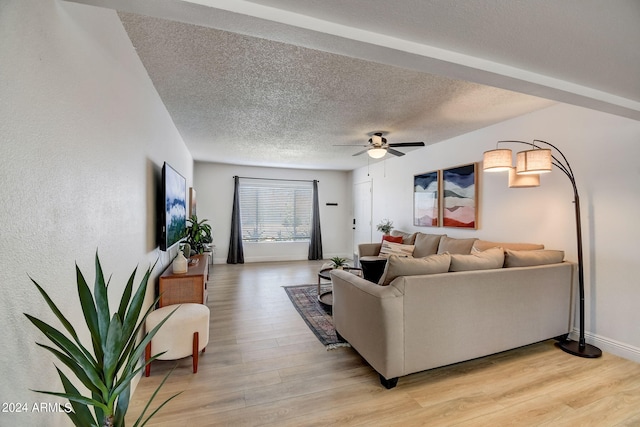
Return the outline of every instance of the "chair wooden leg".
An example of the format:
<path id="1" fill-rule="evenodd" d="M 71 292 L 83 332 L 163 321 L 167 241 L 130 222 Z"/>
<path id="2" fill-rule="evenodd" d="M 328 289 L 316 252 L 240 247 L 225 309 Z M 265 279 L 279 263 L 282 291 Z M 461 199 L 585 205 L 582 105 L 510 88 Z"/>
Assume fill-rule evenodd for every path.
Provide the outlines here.
<path id="1" fill-rule="evenodd" d="M 193 337 L 193 354 L 193 373 L 197 373 L 198 365 L 198 356 L 199 338 L 199 334 L 198 332 L 194 332 Z"/>
<path id="2" fill-rule="evenodd" d="M 145 364 L 146 362 L 145 371 L 145 376 L 149 378 L 150 372 L 150 363 L 146 363 L 148 362 L 151 357 L 151 342 L 149 342 L 146 347 L 145 350 Z"/>

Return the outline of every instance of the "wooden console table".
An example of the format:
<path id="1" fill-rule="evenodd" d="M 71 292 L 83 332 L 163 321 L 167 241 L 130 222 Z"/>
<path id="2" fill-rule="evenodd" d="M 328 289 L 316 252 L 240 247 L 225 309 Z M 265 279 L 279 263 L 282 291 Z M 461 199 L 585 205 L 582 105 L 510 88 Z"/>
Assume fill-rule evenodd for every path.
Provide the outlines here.
<path id="1" fill-rule="evenodd" d="M 159 308 L 169 305 L 185 303 L 195 303 L 206 304 L 207 298 L 207 283 L 209 266 L 207 254 L 193 256 L 192 259 L 198 260 L 196 264 L 189 264 L 187 273 L 178 274 L 174 274 L 171 264 L 162 274 L 159 279 Z"/>

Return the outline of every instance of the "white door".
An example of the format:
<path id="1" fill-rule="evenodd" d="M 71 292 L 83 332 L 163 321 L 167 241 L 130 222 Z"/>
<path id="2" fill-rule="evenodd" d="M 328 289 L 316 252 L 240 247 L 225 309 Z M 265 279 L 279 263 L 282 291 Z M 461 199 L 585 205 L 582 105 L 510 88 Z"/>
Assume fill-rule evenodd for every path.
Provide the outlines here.
<path id="1" fill-rule="evenodd" d="M 354 184 L 354 206 L 353 245 L 355 254 L 357 254 L 357 250 L 358 244 L 371 242 L 372 236 L 372 182 L 370 181 Z"/>

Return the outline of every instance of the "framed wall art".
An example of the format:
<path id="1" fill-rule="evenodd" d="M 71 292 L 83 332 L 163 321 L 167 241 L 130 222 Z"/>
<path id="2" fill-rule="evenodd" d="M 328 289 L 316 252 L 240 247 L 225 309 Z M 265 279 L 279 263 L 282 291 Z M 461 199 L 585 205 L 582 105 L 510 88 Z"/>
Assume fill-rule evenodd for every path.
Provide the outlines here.
<path id="1" fill-rule="evenodd" d="M 477 163 L 470 164 L 442 170 L 443 226 L 448 227 L 470 228 L 474 229 L 477 228 L 477 187 L 476 183 L 477 171 Z"/>
<path id="2" fill-rule="evenodd" d="M 414 226 L 429 226 L 436 227 L 440 225 L 439 217 L 440 171 L 434 171 L 414 176 Z"/>

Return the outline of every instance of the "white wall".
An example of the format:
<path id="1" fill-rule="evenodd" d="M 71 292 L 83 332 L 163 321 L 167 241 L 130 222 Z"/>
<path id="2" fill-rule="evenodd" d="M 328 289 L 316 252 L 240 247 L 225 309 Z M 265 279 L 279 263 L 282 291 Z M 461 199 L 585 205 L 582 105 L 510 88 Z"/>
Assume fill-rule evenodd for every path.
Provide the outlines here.
<path id="1" fill-rule="evenodd" d="M 74 263 L 78 265 L 92 284 L 94 276 L 93 258 L 98 248 L 105 273 L 112 274 L 110 293 L 113 307 L 133 269 L 138 265 L 143 271 L 159 257 L 156 276 L 171 257 L 156 250 L 156 194 L 162 161 L 168 161 L 192 183 L 193 161 L 139 60 L 115 12 L 109 10 L 51 0 L 3 0 L 0 9 L 0 168 L 0 258 L 2 262 L 0 270 L 0 322 L 3 333 L 0 355 L 0 401 L 25 403 L 56 402 L 55 398 L 33 392 L 28 389 L 62 390 L 52 355 L 34 344 L 48 341 L 21 314 L 27 312 L 59 326 L 30 281 L 30 275 L 47 290 L 63 312 L 76 324 L 84 322 L 76 295 Z M 0 412 L 0 426 L 58 426 L 72 425 L 65 414 L 13 414 Z M 81 337 L 88 338 L 85 326 L 77 329 Z"/>
<path id="2" fill-rule="evenodd" d="M 321 229 L 324 258 L 339 256 L 351 258 L 352 251 L 351 232 L 351 187 L 348 173 L 343 171 L 325 171 L 254 167 L 201 162 L 196 162 L 194 168 L 194 180 L 197 197 L 197 211 L 199 219 L 207 218 L 212 226 L 215 248 L 214 263 L 226 263 L 229 244 L 233 194 L 233 176 L 265 178 L 311 180 L 317 179 L 320 209 Z M 245 262 L 296 260 L 308 259 L 308 243 L 304 242 L 289 243 L 285 242 L 247 243 L 243 245 Z M 326 206 L 326 203 L 338 203 L 338 206 Z"/>
<path id="3" fill-rule="evenodd" d="M 565 250 L 567 259 L 577 261 L 574 206 L 571 186 L 566 176 L 555 168 L 553 173 L 542 176 L 540 187 L 527 189 L 508 189 L 506 174 L 479 173 L 480 205 L 478 230 L 464 230 L 449 228 L 413 227 L 412 222 L 412 193 L 413 175 L 473 162 L 481 162 L 483 152 L 496 147 L 496 141 L 506 139 L 524 140 L 541 139 L 558 146 L 568 158 L 574 171 L 581 200 L 585 260 L 585 281 L 587 290 L 586 321 L 587 341 L 594 342 L 605 350 L 640 362 L 640 310 L 636 307 L 640 297 L 640 266 L 637 255 L 637 244 L 640 240 L 640 224 L 637 219 L 640 208 L 640 165 L 640 122 L 566 105 L 559 105 L 412 152 L 408 155 L 354 171 L 353 182 L 365 181 L 369 172 L 373 182 L 373 225 L 386 216 L 392 219 L 397 229 L 447 235 L 454 237 L 476 237 L 497 241 L 541 242 L 547 247 Z M 514 152 L 521 151 L 522 146 L 513 146 Z"/>

